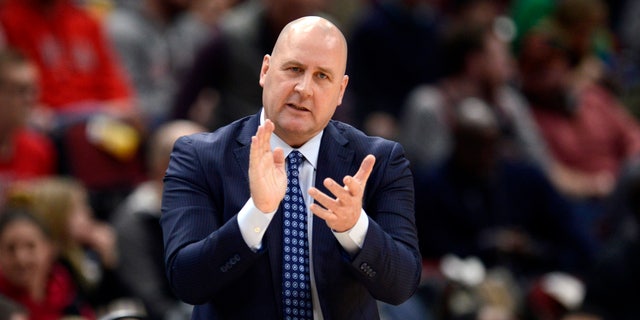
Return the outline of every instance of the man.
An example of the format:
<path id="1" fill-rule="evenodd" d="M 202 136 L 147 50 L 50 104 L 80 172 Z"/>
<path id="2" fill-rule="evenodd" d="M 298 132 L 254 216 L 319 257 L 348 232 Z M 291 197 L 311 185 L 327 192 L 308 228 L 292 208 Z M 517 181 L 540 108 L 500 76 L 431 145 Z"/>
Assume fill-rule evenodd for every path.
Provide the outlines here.
<path id="1" fill-rule="evenodd" d="M 162 230 L 159 223 L 163 180 L 169 161 L 170 153 L 175 142 L 180 136 L 206 131 L 205 128 L 186 120 L 174 120 L 163 124 L 157 128 L 149 138 L 146 155 L 148 180 L 138 185 L 134 191 L 124 200 L 122 204 L 114 214 L 112 222 L 117 232 L 118 242 L 119 264 L 117 270 L 119 277 L 132 295 L 140 299 L 144 304 L 147 314 L 147 320 L 158 320 L 170 318 L 176 320 L 190 318 L 191 308 L 177 300 L 170 287 L 164 271 L 164 255 L 162 243 Z"/>
<path id="2" fill-rule="evenodd" d="M 287 311 L 297 311 L 300 319 L 374 319 L 379 317 L 375 300 L 398 304 L 409 298 L 417 287 L 421 270 L 414 215 L 413 179 L 401 145 L 378 138 L 368 137 L 354 128 L 331 119 L 344 94 L 348 81 L 345 74 L 347 53 L 346 39 L 336 26 L 321 17 L 302 17 L 284 27 L 270 55 L 264 55 L 259 82 L 263 89 L 263 110 L 255 115 L 241 119 L 212 133 L 186 136 L 176 142 L 165 178 L 161 223 L 163 230 L 167 274 L 174 290 L 185 302 L 197 305 L 193 313 L 193 319 L 281 319 L 289 317 Z M 297 189 L 298 179 L 299 175 L 304 203 L 291 203 L 298 196 L 289 192 Z M 290 155 L 302 154 L 301 170 L 286 174 L 298 163 Z M 299 214 L 288 209 L 304 207 L 301 221 L 289 221 Z M 295 253 L 308 253 L 308 257 L 298 257 Z M 297 234 L 305 235 L 302 239 L 292 238 Z M 289 226 L 300 227 L 292 232 Z"/>
<path id="3" fill-rule="evenodd" d="M 186 0 L 147 0 L 143 1 L 130 1 L 117 7 L 107 18 L 105 25 L 109 38 L 129 74 L 141 112 L 145 118 L 145 124 L 150 131 L 166 121 L 170 110 L 171 98 L 175 95 L 179 83 L 190 67 L 197 50 L 210 36 L 212 28 L 200 20 L 190 8 L 196 1 Z M 219 6 L 227 6 L 222 2 Z"/>
<path id="4" fill-rule="evenodd" d="M 407 98 L 400 126 L 399 140 L 405 148 L 413 167 L 417 169 L 430 168 L 442 161 L 453 151 L 453 111 L 458 104 L 470 97 L 476 97 L 487 103 L 498 118 L 502 138 L 500 143 L 501 153 L 528 160 L 545 169 L 549 166 L 549 156 L 531 115 L 523 95 L 509 83 L 513 78 L 512 58 L 509 53 L 507 44 L 492 28 L 472 23 L 462 23 L 454 26 L 443 38 L 443 59 L 441 63 L 444 76 L 437 84 L 427 84 L 416 87 Z"/>
<path id="5" fill-rule="evenodd" d="M 125 70 L 116 58 L 99 22 L 74 0 L 6 0 L 0 6 L 0 27 L 7 45 L 20 51 L 33 61 L 39 74 L 39 89 L 38 104 L 31 112 L 31 124 L 54 138 L 60 158 L 58 172 L 78 178 L 90 191 L 92 204 L 98 217 L 106 217 L 113 209 L 113 205 L 142 180 L 140 149 L 140 143 L 144 129 Z"/>
<path id="6" fill-rule="evenodd" d="M 120 64 L 113 56 L 112 49 L 107 42 L 99 22 L 72 1 L 66 0 L 9 0 L 3 2 L 0 11 L 0 21 L 7 44 L 20 50 L 36 63 L 40 74 L 40 84 L 42 92 L 39 101 L 44 107 L 40 112 L 45 117 L 47 112 L 53 112 L 55 116 L 69 116 L 92 111 L 104 111 L 124 118 L 135 117 L 130 85 Z M 44 129 L 49 129 L 56 123 L 43 123 Z"/>
<path id="7" fill-rule="evenodd" d="M 28 119 L 31 112 L 37 103 L 38 95 L 38 78 L 39 74 L 36 65 L 21 53 L 12 49 L 7 48 L 0 51 L 0 112 L 2 116 L 0 120 L 0 190 L 15 181 L 36 178 L 56 174 L 58 154 L 51 139 L 28 126 Z"/>

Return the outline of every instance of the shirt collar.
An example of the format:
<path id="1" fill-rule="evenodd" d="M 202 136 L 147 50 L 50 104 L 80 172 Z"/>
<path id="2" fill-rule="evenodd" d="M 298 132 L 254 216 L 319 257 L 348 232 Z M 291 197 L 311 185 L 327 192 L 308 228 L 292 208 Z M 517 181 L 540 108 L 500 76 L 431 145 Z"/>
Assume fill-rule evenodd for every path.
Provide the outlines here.
<path id="1" fill-rule="evenodd" d="M 304 157 L 306 161 L 310 163 L 314 169 L 317 169 L 317 162 L 319 151 L 320 144 L 323 134 L 324 130 L 323 130 L 308 141 L 303 145 L 296 149 L 301 152 Z M 275 133 L 271 135 L 270 144 L 272 149 L 279 147 L 283 149 L 285 157 L 294 149 L 286 143 L 279 137 Z M 264 107 L 261 111 L 260 120 L 260 125 L 264 124 L 265 118 Z"/>

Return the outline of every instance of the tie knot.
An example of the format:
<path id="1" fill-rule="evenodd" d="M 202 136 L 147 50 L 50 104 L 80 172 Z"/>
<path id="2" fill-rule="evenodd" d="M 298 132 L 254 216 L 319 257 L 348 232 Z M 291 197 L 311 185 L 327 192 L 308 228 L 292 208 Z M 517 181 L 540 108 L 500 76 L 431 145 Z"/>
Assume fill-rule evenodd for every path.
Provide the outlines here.
<path id="1" fill-rule="evenodd" d="M 290 166 L 296 166 L 300 164 L 302 160 L 303 156 L 298 150 L 293 150 L 288 156 L 288 161 Z"/>

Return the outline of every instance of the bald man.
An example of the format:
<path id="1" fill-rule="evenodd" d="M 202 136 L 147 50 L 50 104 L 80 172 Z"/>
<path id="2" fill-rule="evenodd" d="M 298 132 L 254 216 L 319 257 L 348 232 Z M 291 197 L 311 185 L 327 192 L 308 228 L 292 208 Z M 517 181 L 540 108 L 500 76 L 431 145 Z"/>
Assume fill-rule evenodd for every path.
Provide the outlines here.
<path id="1" fill-rule="evenodd" d="M 342 100 L 349 79 L 346 74 L 347 45 L 343 34 L 335 25 L 323 18 L 311 16 L 294 20 L 282 29 L 271 54 L 264 55 L 259 82 L 263 89 L 263 107 L 259 113 L 239 120 L 214 132 L 183 137 L 175 143 L 168 169 L 165 174 L 161 224 L 164 236 L 166 271 L 174 291 L 187 303 L 195 304 L 192 319 L 379 319 L 376 300 L 398 304 L 408 299 L 417 288 L 421 268 L 414 214 L 413 178 L 402 148 L 398 143 L 366 135 L 351 126 L 331 119 Z"/>

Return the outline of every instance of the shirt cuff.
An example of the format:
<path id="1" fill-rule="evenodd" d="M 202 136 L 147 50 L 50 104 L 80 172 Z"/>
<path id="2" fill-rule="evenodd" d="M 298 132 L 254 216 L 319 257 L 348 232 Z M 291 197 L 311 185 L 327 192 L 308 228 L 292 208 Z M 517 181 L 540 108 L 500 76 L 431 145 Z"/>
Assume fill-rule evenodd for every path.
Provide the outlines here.
<path id="1" fill-rule="evenodd" d="M 348 253 L 352 255 L 358 252 L 362 248 L 366 234 L 368 230 L 369 220 L 366 212 L 362 209 L 358 220 L 355 225 L 351 229 L 344 232 L 333 232 L 334 235 L 339 242 L 342 246 Z"/>
<path id="2" fill-rule="evenodd" d="M 277 210 L 266 214 L 260 211 L 255 205 L 251 197 L 249 199 L 237 215 L 237 219 L 242 237 L 247 245 L 254 251 L 258 251 L 262 246 L 262 239 L 266 230 Z"/>

